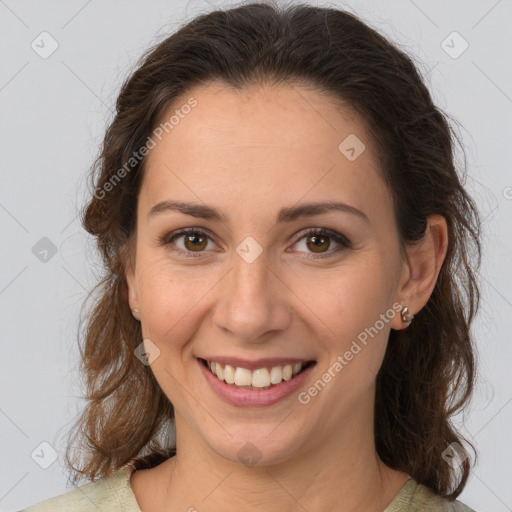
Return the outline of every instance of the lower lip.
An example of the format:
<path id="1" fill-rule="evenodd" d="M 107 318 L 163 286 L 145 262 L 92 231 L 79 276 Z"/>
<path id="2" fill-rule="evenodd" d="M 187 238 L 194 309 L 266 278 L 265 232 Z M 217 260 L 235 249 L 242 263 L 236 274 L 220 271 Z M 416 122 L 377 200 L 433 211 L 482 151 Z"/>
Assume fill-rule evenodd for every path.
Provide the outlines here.
<path id="1" fill-rule="evenodd" d="M 216 394 L 225 401 L 233 405 L 240 407 L 251 407 L 268 406 L 278 402 L 286 397 L 290 395 L 300 387 L 308 376 L 315 364 L 312 364 L 295 377 L 287 381 L 282 381 L 281 383 L 264 390 L 255 390 L 238 388 L 233 385 L 228 384 L 214 376 L 210 370 L 198 359 L 198 363 L 206 379 L 209 383 Z"/>

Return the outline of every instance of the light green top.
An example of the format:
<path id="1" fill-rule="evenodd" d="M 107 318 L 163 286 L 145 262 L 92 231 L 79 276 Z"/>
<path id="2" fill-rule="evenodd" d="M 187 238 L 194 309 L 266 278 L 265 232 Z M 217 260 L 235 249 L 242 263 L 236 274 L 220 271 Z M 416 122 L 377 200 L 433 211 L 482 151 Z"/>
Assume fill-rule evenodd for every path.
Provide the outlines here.
<path id="1" fill-rule="evenodd" d="M 130 478 L 133 468 L 128 466 L 116 471 L 111 475 L 78 487 L 61 495 L 44 501 L 29 507 L 18 512 L 142 512 L 130 485 Z M 476 512 L 459 501 L 451 502 L 440 498 L 427 488 L 410 478 L 395 497 L 392 502 L 383 512 L 435 512 Z"/>

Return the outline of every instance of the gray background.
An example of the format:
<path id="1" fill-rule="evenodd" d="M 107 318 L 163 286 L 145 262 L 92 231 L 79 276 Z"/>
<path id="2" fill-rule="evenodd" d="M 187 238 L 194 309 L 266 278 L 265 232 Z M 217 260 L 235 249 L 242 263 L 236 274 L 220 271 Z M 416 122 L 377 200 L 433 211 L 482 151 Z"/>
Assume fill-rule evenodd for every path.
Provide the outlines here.
<path id="1" fill-rule="evenodd" d="M 127 76 L 137 57 L 149 46 L 197 14 L 211 10 L 205 1 L 124 1 L 74 0 L 65 2 L 0 0 L 0 133 L 1 149 L 0 225 L 2 232 L 2 263 L 0 267 L 0 302 L 2 353 L 0 360 L 0 511 L 13 511 L 71 490 L 62 467 L 65 436 L 81 404 L 76 341 L 79 308 L 98 275 L 98 258 L 75 216 L 84 199 L 85 175 L 96 154 L 123 78 Z M 510 63 L 512 12 L 512 0 L 452 1 L 402 0 L 385 1 L 332 2 L 353 11 L 415 54 L 437 103 L 459 121 L 468 159 L 468 187 L 482 211 L 484 232 L 484 260 L 481 273 L 482 305 L 475 327 L 478 342 L 481 378 L 462 432 L 477 444 L 480 459 L 460 499 L 478 511 L 512 511 L 511 460 L 512 391 L 511 380 L 512 283 L 511 278 L 512 243 L 511 230 L 512 196 L 511 153 L 512 75 Z M 51 49 L 52 39 L 59 48 L 45 59 L 40 54 Z M 39 36 L 44 30 L 52 36 Z M 213 2 L 216 6 L 232 4 Z"/>

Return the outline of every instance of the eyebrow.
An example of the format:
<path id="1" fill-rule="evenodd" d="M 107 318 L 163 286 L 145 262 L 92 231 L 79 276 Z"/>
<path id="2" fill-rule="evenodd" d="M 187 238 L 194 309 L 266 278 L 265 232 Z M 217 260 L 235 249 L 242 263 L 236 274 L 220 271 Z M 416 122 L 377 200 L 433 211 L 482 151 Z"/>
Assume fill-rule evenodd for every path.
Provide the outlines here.
<path id="1" fill-rule="evenodd" d="M 355 215 L 370 224 L 368 217 L 358 209 L 345 203 L 329 201 L 327 202 L 321 202 L 301 204 L 293 207 L 284 207 L 279 210 L 276 221 L 278 223 L 288 223 L 304 217 L 309 217 L 333 211 L 338 211 Z M 148 220 L 153 217 L 159 214 L 171 211 L 177 211 L 194 217 L 226 223 L 229 223 L 229 218 L 213 207 L 203 204 L 178 201 L 169 201 L 165 200 L 158 203 L 153 206 L 148 213 Z"/>

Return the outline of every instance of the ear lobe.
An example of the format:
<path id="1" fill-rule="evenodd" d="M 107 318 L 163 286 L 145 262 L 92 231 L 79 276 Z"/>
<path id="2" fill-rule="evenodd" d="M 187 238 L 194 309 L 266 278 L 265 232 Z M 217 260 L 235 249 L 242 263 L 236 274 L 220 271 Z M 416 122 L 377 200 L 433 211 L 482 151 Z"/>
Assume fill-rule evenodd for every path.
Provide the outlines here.
<path id="1" fill-rule="evenodd" d="M 409 270 L 409 277 L 400 290 L 400 303 L 414 315 L 421 310 L 428 301 L 433 291 L 442 265 L 446 256 L 448 245 L 448 230 L 445 218 L 439 215 L 430 215 L 427 220 L 427 228 L 423 239 L 407 248 L 407 263 Z M 398 318 L 398 322 L 402 324 L 400 329 L 409 325 Z"/>

